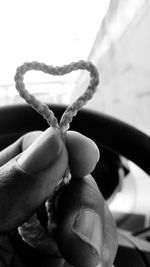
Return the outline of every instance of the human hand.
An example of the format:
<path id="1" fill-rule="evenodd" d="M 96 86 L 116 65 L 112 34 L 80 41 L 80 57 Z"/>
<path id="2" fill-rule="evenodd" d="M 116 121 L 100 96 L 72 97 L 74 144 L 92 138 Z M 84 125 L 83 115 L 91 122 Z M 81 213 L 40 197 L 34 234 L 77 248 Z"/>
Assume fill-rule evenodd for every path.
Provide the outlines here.
<path id="1" fill-rule="evenodd" d="M 56 267 L 69 266 L 62 257 L 56 258 L 52 255 L 50 256 L 40 255 L 18 239 L 20 246 L 15 245 L 14 238 L 15 229 L 27 220 L 46 200 L 51 195 L 60 179 L 63 176 L 68 165 L 68 154 L 69 156 L 69 163 L 73 177 L 71 182 L 61 194 L 57 204 L 58 210 L 58 229 L 56 232 L 56 239 L 54 242 L 54 247 L 59 247 L 61 254 L 67 258 L 69 262 L 75 266 L 79 262 L 77 266 L 87 266 L 91 267 L 98 266 L 109 266 L 111 267 L 115 256 L 117 247 L 115 226 L 111 215 L 103 198 L 93 178 L 89 175 L 95 167 L 99 157 L 99 153 L 97 148 L 93 141 L 86 137 L 75 132 L 67 132 L 66 147 L 62 140 L 60 132 L 52 128 L 48 128 L 44 133 L 36 132 L 26 134 L 13 144 L 0 153 L 0 233 L 0 262 L 6 266 L 12 266 L 12 260 L 19 262 L 18 266 L 29 266 L 27 252 L 31 253 L 29 261 L 32 266 L 52 266 Z M 88 195 L 91 194 L 91 198 L 89 202 L 83 197 Z M 67 244 L 63 250 L 63 243 Z M 73 219 L 75 219 L 75 223 L 72 225 Z M 24 259 L 20 258 L 23 253 Z M 77 198 L 71 197 L 77 195 Z M 14 263 L 15 267 L 18 265 Z M 22 253 L 19 248 L 23 251 Z"/>

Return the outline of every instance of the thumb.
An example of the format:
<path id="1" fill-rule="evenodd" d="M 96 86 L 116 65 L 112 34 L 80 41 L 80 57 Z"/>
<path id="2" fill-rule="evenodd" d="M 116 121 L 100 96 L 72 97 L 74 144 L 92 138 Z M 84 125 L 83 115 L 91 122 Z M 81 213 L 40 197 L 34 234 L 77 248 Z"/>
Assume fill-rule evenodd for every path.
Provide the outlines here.
<path id="1" fill-rule="evenodd" d="M 34 143 L 18 156 L 8 162 L 0 168 L 0 231 L 7 231 L 15 228 L 22 224 L 26 220 L 30 217 L 33 213 L 49 196 L 54 189 L 60 179 L 64 173 L 66 168 L 67 162 L 67 153 L 64 145 L 59 131 L 52 128 L 50 128 L 40 135 L 40 136 Z"/>
<path id="2" fill-rule="evenodd" d="M 26 172 L 29 173 L 35 173 L 40 171 L 48 167 L 53 164 L 53 163 L 58 157 L 60 153 L 62 146 L 62 141 L 61 134 L 59 130 L 52 127 L 50 128 L 49 128 L 45 131 L 30 145 L 29 145 L 31 137 L 29 136 L 28 140 L 24 140 L 23 144 L 22 146 L 24 151 L 17 161 L 20 168 Z"/>
<path id="3" fill-rule="evenodd" d="M 57 199 L 57 209 L 56 214 L 58 222 L 57 223 L 57 227 L 55 235 L 56 241 L 61 254 L 65 259 L 68 263 L 74 266 L 91 267 L 98 267 L 107 266 L 112 267 L 114 259 L 116 255 L 117 247 L 117 237 L 116 226 L 112 216 L 108 209 L 106 204 L 98 188 L 96 183 L 90 174 L 87 176 L 80 179 L 72 179 L 68 186 L 63 189 Z"/>

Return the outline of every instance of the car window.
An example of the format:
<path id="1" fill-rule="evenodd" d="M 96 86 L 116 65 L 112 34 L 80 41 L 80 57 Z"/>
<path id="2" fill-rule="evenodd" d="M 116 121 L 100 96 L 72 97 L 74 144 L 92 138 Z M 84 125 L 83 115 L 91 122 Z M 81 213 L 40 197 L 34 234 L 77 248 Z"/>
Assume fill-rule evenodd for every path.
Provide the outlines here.
<path id="1" fill-rule="evenodd" d="M 27 61 L 36 61 L 43 62 L 50 65 L 60 65 L 68 64 L 74 61 L 82 60 L 87 60 L 89 54 L 94 42 L 102 20 L 108 8 L 110 0 L 101 1 L 97 0 L 83 1 L 78 0 L 74 1 L 67 0 L 63 1 L 57 0 L 22 1 L 16 0 L 13 1 L 7 0 L 0 3 L 0 32 L 1 36 L 0 47 L 0 88 L 1 92 L 0 97 L 0 105 L 15 104 L 24 102 L 20 97 L 14 87 L 14 76 L 17 67 Z M 41 100 L 53 103 L 69 103 L 71 94 L 75 87 L 79 72 L 74 73 L 61 77 L 56 76 L 54 77 L 38 72 L 32 72 L 25 74 L 25 80 L 27 88 L 32 92 Z"/>

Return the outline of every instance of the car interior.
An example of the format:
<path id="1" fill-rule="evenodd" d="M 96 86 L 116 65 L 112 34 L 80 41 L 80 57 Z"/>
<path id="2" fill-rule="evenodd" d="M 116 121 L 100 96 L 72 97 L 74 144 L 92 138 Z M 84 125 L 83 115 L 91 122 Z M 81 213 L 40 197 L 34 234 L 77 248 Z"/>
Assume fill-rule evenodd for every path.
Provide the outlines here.
<path id="1" fill-rule="evenodd" d="M 76 53 L 71 57 L 67 50 L 63 60 L 60 55 L 63 51 L 63 45 L 58 54 L 57 65 L 70 61 L 77 61 L 82 55 L 87 60 L 93 62 L 99 71 L 100 77 L 100 84 L 94 97 L 73 119 L 70 129 L 77 131 L 91 138 L 97 145 L 100 151 L 100 159 L 92 174 L 104 198 L 107 202 L 117 225 L 118 233 L 118 249 L 114 264 L 115 267 L 135 266 L 139 267 L 150 266 L 150 182 L 149 178 L 150 172 L 150 135 L 149 107 L 150 99 L 150 77 L 149 73 L 150 69 L 150 53 L 149 49 L 150 39 L 149 31 L 150 15 L 150 6 L 149 1 L 130 1 L 113 0 L 109 1 L 90 1 L 88 5 L 86 1 L 80 6 L 80 1 L 73 5 L 77 12 L 80 7 L 79 18 L 81 15 L 81 21 L 77 23 L 75 37 L 70 33 L 76 29 L 67 30 L 65 37 L 70 35 L 75 42 L 74 48 Z M 4 64 L 4 72 L 0 74 L 5 78 L 0 80 L 1 93 L 0 100 L 0 151 L 26 133 L 35 130 L 45 130 L 48 126 L 45 120 L 34 110 L 22 100 L 15 89 L 15 85 L 13 80 L 6 79 L 7 75 L 6 70 L 8 66 Z M 29 75 L 26 84 L 32 93 L 39 99 L 47 104 L 59 121 L 67 106 L 71 103 L 84 91 L 89 81 L 88 73 L 81 71 L 77 74 L 60 77 L 49 77 L 38 74 Z M 19 54 L 17 59 L 13 62 L 12 67 L 8 68 L 9 72 L 13 72 L 22 61 L 33 59 L 38 55 L 40 47 L 35 52 L 33 47 L 21 57 L 22 49 L 16 50 L 14 54 Z M 90 27 L 89 18 L 92 12 L 96 18 L 92 25 L 93 33 L 88 47 L 84 49 L 86 43 L 90 36 L 86 31 Z M 51 56 L 42 55 L 42 51 L 40 56 L 35 59 L 45 61 L 51 64 Z M 80 33 L 78 33 L 86 7 L 86 3 L 89 9 Z M 56 49 L 53 43 L 51 50 L 55 49 L 57 54 L 59 46 L 57 42 Z M 69 2 L 61 4 L 66 9 L 67 4 L 71 10 Z M 98 8 L 103 10 L 102 14 L 98 17 Z M 83 46 L 83 50 L 79 52 L 77 46 Z M 84 32 L 86 39 L 81 42 Z M 3 53 L 7 55 L 7 46 Z M 64 27 L 68 27 L 67 19 Z M 38 30 L 42 37 L 42 29 Z M 38 37 L 38 32 L 35 38 L 37 43 Z M 56 25 L 56 31 L 61 30 Z M 40 3 L 39 10 L 44 4 Z M 58 11 L 58 6 L 53 9 Z M 14 57 L 9 57 L 12 62 Z M 72 14 L 70 10 L 69 20 Z M 56 61 L 52 58 L 52 64 Z M 47 44 L 50 45 L 50 39 Z M 2 6 L 5 11 L 6 7 Z"/>

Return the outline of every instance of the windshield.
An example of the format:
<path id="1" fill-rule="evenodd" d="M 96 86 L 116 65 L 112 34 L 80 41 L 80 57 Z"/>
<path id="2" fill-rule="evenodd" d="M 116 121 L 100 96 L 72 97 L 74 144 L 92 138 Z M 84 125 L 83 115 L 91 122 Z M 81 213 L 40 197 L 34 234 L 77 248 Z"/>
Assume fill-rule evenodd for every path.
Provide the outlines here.
<path id="1" fill-rule="evenodd" d="M 0 3 L 1 46 L 0 55 L 0 86 L 1 90 L 0 99 L 1 106 L 11 104 L 24 103 L 15 89 L 14 82 L 14 75 L 17 67 L 27 61 L 35 61 L 43 62 L 50 65 L 61 65 L 80 60 L 90 60 L 97 66 L 100 76 L 100 84 L 96 94 L 92 100 L 87 105 L 88 108 L 109 114 L 125 121 L 139 128 L 148 133 L 150 126 L 149 116 L 148 116 L 150 96 L 149 83 L 149 39 L 150 8 L 148 1 L 121 1 L 117 0 L 113 1 L 108 0 L 102 1 L 96 0 L 92 1 L 71 1 L 67 0 L 63 1 L 20 1 L 18 0 L 12 1 L 7 0 Z M 32 71 L 25 76 L 26 87 L 42 101 L 51 103 L 68 104 L 77 98 L 85 89 L 89 81 L 89 73 L 77 71 L 71 74 L 60 77 L 54 77 Z"/>

